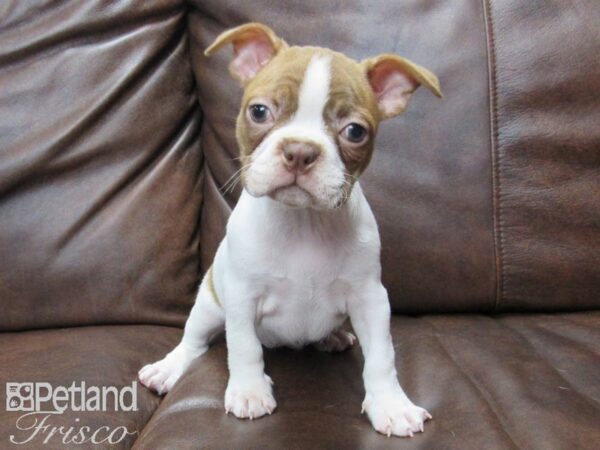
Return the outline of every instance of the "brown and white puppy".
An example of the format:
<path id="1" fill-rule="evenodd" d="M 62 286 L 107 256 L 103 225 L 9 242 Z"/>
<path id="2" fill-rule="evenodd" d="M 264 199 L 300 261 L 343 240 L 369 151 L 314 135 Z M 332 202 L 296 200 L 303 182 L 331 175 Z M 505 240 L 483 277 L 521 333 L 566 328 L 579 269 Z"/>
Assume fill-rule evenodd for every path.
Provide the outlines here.
<path id="1" fill-rule="evenodd" d="M 405 109 L 413 92 L 422 84 L 441 97 L 438 79 L 429 71 L 401 57 L 389 53 L 358 62 L 330 49 L 314 47 L 290 47 L 267 26 L 250 23 L 223 33 L 206 51 L 206 56 L 232 44 L 234 53 L 229 72 L 243 85 L 244 93 L 236 129 L 242 164 L 243 193 L 228 222 L 226 236 L 221 243 L 212 266 L 201 285 L 180 344 L 163 359 L 141 369 L 139 376 L 142 383 L 160 393 L 166 393 L 195 359 L 207 350 L 211 337 L 225 329 L 230 377 L 225 394 L 225 409 L 240 418 L 256 418 L 272 412 L 276 407 L 271 380 L 264 372 L 262 347 L 288 346 L 296 348 L 312 343 L 325 350 L 342 350 L 354 343 L 356 337 L 340 328 L 349 316 L 366 358 L 363 374 L 366 395 L 362 406 L 377 431 L 388 435 L 407 436 L 422 430 L 424 422 L 431 417 L 426 410 L 413 404 L 398 384 L 389 325 L 390 311 L 387 293 L 380 280 L 380 241 L 376 222 L 357 180 L 370 162 L 379 121 L 398 115 Z"/>

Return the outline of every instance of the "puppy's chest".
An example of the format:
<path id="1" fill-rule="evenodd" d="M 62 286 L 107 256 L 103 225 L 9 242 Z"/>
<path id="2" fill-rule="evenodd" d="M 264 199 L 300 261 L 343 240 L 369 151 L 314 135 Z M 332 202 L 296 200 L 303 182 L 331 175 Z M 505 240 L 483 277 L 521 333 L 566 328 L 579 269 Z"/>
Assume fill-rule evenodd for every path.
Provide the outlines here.
<path id="1" fill-rule="evenodd" d="M 325 337 L 331 331 L 342 324 L 346 317 L 346 305 L 351 289 L 345 271 L 344 250 L 324 243 L 304 243 L 303 245 L 287 246 L 271 253 L 268 269 L 263 276 L 263 294 L 260 299 L 257 311 L 257 326 L 259 338 L 268 346 L 284 345 L 294 347 L 300 347 L 308 343 L 317 341 Z"/>

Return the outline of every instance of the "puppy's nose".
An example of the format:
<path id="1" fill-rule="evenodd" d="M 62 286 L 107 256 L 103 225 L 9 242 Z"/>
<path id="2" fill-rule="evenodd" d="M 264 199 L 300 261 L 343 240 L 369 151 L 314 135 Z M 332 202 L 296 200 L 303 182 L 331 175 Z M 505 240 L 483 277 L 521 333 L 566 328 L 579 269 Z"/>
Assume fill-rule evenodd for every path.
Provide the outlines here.
<path id="1" fill-rule="evenodd" d="M 290 171 L 302 173 L 306 172 L 311 169 L 320 154 L 320 151 L 317 145 L 306 142 L 297 142 L 293 141 L 284 143 L 282 149 L 282 155 L 284 166 Z"/>

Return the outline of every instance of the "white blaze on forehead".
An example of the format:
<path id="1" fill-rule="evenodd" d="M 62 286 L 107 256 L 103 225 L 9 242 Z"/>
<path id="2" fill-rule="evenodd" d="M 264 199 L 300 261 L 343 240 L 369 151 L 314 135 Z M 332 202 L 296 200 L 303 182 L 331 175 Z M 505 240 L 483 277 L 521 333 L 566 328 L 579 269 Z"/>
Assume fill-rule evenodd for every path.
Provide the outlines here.
<path id="1" fill-rule="evenodd" d="M 318 54 L 313 56 L 307 67 L 299 92 L 298 101 L 298 108 L 293 119 L 294 122 L 310 122 L 323 123 L 323 111 L 327 103 L 329 96 L 331 73 L 330 67 L 331 57 L 327 55 L 320 55 Z"/>

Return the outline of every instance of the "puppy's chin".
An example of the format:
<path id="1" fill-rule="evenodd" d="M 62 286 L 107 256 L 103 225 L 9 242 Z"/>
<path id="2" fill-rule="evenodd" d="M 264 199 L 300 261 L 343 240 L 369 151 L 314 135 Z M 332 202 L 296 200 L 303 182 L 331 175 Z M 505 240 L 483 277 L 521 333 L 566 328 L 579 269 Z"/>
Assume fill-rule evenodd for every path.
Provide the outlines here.
<path id="1" fill-rule="evenodd" d="M 269 197 L 284 204 L 289 207 L 296 208 L 308 208 L 314 205 L 313 197 L 308 192 L 296 185 L 280 188 L 279 188 L 270 193 Z"/>

